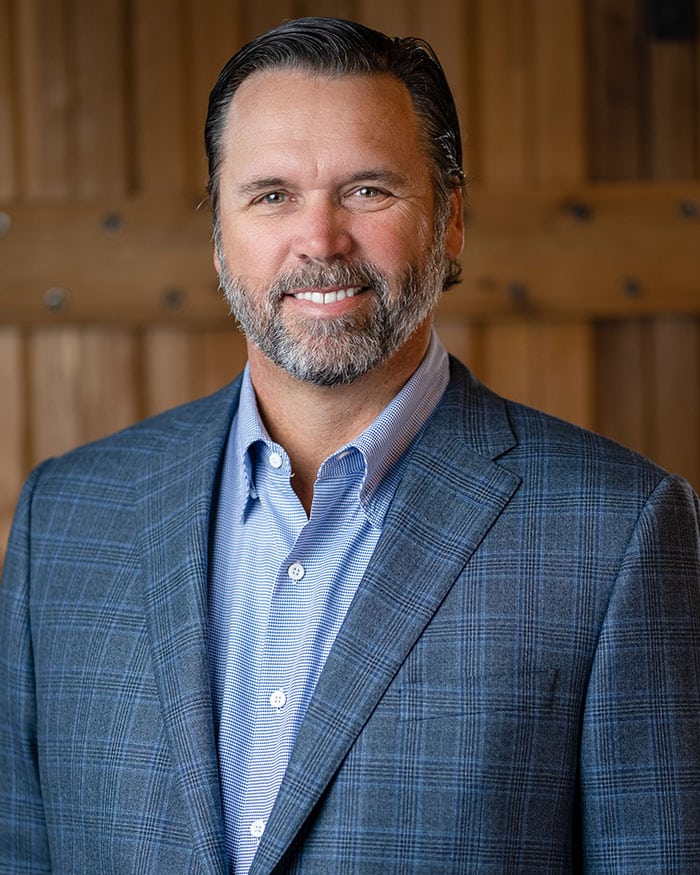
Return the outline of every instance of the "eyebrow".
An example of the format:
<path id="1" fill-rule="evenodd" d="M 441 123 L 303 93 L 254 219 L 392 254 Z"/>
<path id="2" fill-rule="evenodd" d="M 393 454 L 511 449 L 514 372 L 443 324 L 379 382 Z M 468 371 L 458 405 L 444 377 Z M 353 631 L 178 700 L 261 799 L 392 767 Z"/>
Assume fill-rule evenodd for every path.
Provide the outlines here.
<path id="1" fill-rule="evenodd" d="M 236 192 L 241 195 L 253 195 L 270 189 L 283 188 L 289 183 L 280 177 L 259 177 L 242 184 L 236 187 Z"/>
<path id="2" fill-rule="evenodd" d="M 349 185 L 363 181 L 383 182 L 393 186 L 405 186 L 410 181 L 406 175 L 390 169 L 373 168 L 357 172 L 342 180 L 341 185 Z M 290 184 L 289 180 L 282 177 L 269 176 L 252 179 L 237 186 L 235 190 L 241 196 L 250 196 L 266 191 L 282 188 L 287 188 Z"/>

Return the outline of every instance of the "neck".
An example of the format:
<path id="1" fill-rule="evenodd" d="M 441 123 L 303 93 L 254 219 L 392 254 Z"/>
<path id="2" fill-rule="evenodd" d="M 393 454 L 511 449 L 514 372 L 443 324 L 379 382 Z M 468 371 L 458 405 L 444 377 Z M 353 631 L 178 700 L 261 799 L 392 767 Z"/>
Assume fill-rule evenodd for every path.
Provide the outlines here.
<path id="1" fill-rule="evenodd" d="M 430 325 L 424 325 L 418 330 L 423 337 L 413 336 L 412 343 L 406 345 L 382 365 L 347 385 L 328 387 L 306 384 L 292 377 L 264 357 L 257 348 L 249 344 L 250 372 L 260 415 L 272 439 L 284 447 L 289 456 L 294 474 L 292 485 L 308 515 L 313 498 L 313 488 L 320 465 L 332 453 L 361 434 L 391 401 L 416 370 L 426 352 L 430 335 Z"/>

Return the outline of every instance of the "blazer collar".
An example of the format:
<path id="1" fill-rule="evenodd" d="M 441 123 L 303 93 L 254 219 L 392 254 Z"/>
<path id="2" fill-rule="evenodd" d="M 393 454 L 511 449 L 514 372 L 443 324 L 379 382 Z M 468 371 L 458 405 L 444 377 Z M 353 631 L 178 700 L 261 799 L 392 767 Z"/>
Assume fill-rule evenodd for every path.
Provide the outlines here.
<path id="1" fill-rule="evenodd" d="M 278 866 L 394 676 L 476 548 L 519 486 L 519 477 L 493 461 L 516 444 L 503 401 L 473 379 L 462 365 L 452 360 L 452 377 L 448 389 L 411 455 L 407 469 L 390 508 L 373 557 L 325 665 L 296 740 L 291 759 L 249 875 L 270 873 Z"/>
<path id="2" fill-rule="evenodd" d="M 146 475 L 138 485 L 142 558 L 145 583 L 145 611 L 155 675 L 173 762 L 188 809 L 195 849 L 202 873 L 226 873 L 222 814 L 206 646 L 207 562 L 210 510 L 222 451 L 238 396 L 240 380 L 213 396 L 145 422 L 148 458 Z"/>

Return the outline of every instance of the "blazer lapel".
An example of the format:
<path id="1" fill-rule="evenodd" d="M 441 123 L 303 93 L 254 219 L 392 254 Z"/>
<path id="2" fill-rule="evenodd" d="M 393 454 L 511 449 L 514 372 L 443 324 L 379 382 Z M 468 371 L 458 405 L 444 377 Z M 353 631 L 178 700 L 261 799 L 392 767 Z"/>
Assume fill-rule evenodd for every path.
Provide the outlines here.
<path id="1" fill-rule="evenodd" d="M 387 516 L 381 538 L 322 673 L 303 722 L 273 810 L 249 875 L 262 875 L 274 869 L 313 809 L 392 679 L 477 546 L 519 486 L 520 478 L 491 461 L 515 444 L 502 401 L 474 382 L 462 367 L 454 363 L 455 375 L 428 428 L 412 452 L 409 465 Z"/>
<path id="2" fill-rule="evenodd" d="M 206 647 L 207 559 L 210 508 L 220 459 L 238 389 L 236 383 L 216 395 L 169 415 L 167 420 L 154 420 L 149 472 L 139 490 L 142 519 L 142 551 L 145 581 L 145 609 L 156 681 L 158 687 L 171 754 L 189 814 L 195 851 L 203 873 L 226 873 L 222 813 Z"/>

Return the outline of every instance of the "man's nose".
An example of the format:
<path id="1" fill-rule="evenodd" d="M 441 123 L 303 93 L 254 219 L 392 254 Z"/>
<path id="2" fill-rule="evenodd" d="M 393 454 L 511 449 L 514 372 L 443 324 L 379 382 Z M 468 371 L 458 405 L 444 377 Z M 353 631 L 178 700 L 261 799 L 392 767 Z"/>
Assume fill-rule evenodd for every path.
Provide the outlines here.
<path id="1" fill-rule="evenodd" d="M 298 211 L 296 217 L 297 225 L 292 246 L 293 254 L 298 258 L 304 260 L 329 261 L 347 256 L 352 248 L 352 237 L 350 231 L 350 217 L 341 205 L 324 196 L 308 198 Z"/>

